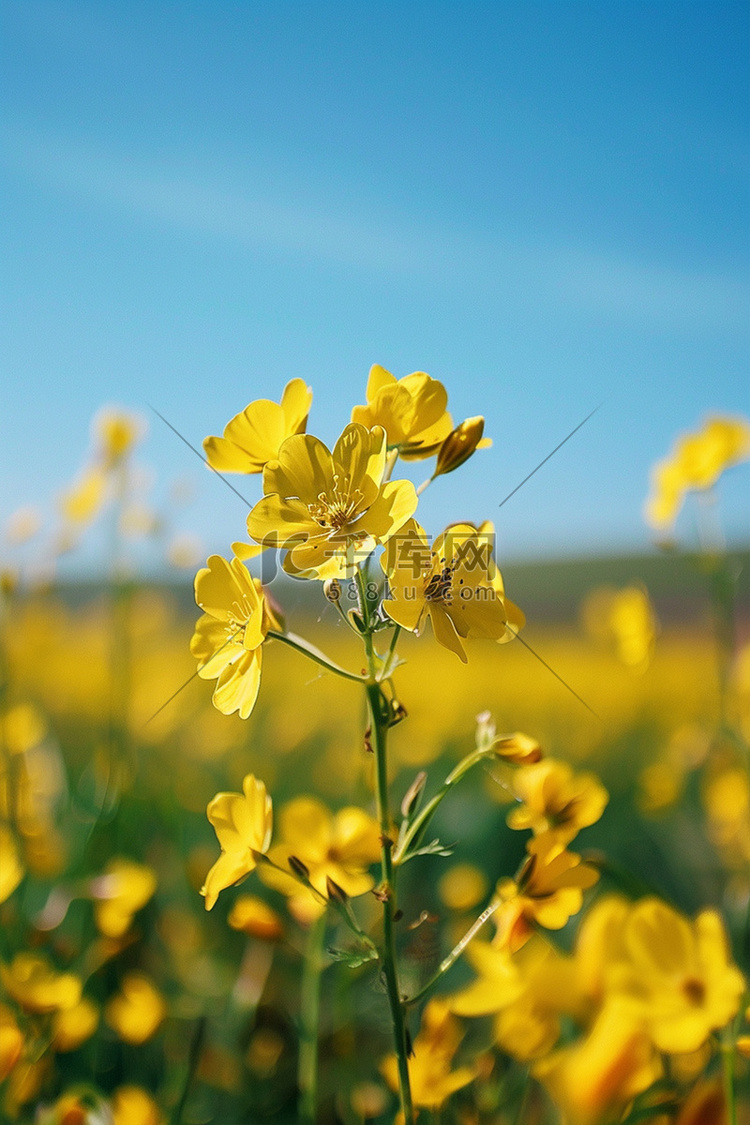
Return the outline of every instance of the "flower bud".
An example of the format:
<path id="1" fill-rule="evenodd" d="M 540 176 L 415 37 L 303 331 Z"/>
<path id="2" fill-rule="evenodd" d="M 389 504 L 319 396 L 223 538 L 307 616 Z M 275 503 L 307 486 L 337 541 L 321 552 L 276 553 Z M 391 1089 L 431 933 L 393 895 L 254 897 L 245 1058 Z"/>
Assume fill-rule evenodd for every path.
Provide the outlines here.
<path id="1" fill-rule="evenodd" d="M 326 599 L 333 603 L 337 603 L 340 599 L 341 595 L 341 582 L 337 579 L 334 578 L 326 580 L 323 584 L 323 592 Z"/>
<path id="2" fill-rule="evenodd" d="M 438 451 L 436 466 L 433 478 L 453 471 L 461 465 L 480 447 L 484 448 L 492 443 L 488 439 L 481 441 L 484 427 L 484 417 L 476 416 L 467 419 L 458 425 L 443 442 Z"/>

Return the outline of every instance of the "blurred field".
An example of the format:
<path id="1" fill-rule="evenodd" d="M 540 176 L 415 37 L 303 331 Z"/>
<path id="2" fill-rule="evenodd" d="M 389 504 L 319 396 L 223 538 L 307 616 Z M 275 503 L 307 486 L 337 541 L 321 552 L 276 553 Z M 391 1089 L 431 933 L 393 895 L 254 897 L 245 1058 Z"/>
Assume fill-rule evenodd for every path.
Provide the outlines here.
<path id="1" fill-rule="evenodd" d="M 28 1089 L 6 1095 L 6 1117 L 25 1120 L 38 1100 L 50 1102 L 75 1083 L 107 1092 L 133 1082 L 153 1092 L 161 1105 L 174 1108 L 185 1088 L 191 1038 L 201 1029 L 201 1062 L 191 1082 L 186 1122 L 295 1120 L 297 969 L 302 938 L 277 892 L 251 885 L 285 920 L 285 939 L 273 946 L 228 928 L 226 918 L 237 892 L 228 892 L 207 915 L 198 892 L 218 849 L 204 809 L 217 790 L 237 790 L 248 771 L 263 777 L 278 807 L 299 793 L 315 793 L 333 809 L 352 803 L 373 809 L 372 757 L 364 747 L 365 707 L 355 684 L 343 684 L 274 641 L 265 646 L 260 702 L 249 720 L 221 715 L 211 705 L 211 685 L 197 678 L 188 646 L 196 614 L 185 586 L 124 585 L 111 590 L 84 586 L 13 597 L 5 622 L 6 735 L 20 740 L 5 762 L 12 785 L 25 772 L 27 814 L 24 853 L 30 876 L 0 910 L 5 960 L 20 948 L 42 948 L 86 977 L 88 994 L 102 1007 L 128 967 L 148 972 L 165 999 L 167 1018 L 142 1045 L 127 1044 L 106 1027 L 96 1038 L 46 1061 Z M 522 644 L 473 643 L 466 667 L 428 636 L 404 638 L 396 686 L 409 718 L 392 732 L 391 771 L 398 800 L 419 768 L 429 771 L 428 791 L 474 743 L 475 715 L 490 709 L 500 731 L 523 731 L 539 739 L 547 753 L 598 772 L 612 796 L 603 819 L 585 832 L 578 848 L 607 855 L 600 887 L 640 895 L 653 890 L 690 914 L 711 903 L 724 908 L 740 965 L 747 967 L 748 852 L 743 817 L 711 804 L 710 787 L 731 760 L 727 724 L 748 734 L 749 651 L 730 668 L 729 715 L 720 713 L 719 667 L 705 581 L 690 558 L 661 556 L 507 567 L 506 590 L 527 611 L 526 643 L 583 699 L 583 704 Z M 406 982 L 422 983 L 470 916 L 443 901 L 440 879 L 457 863 L 474 865 L 489 888 L 522 859 L 524 840 L 505 826 L 505 791 L 489 766 L 477 772 L 441 808 L 434 827 L 444 842 L 460 841 L 452 858 L 428 857 L 403 869 L 403 898 L 410 904 L 402 940 Z M 384 999 L 368 971 L 327 969 L 322 1022 L 322 1121 L 390 1120 L 378 1060 L 389 1051 Z M 660 623 L 651 664 L 638 675 L 584 631 L 580 605 L 590 587 L 635 581 L 647 585 Z M 85 881 L 101 874 L 113 856 L 127 856 L 156 872 L 156 891 L 123 941 L 109 945 L 93 931 Z M 306 636 L 348 669 L 357 670 L 362 653 L 316 585 L 284 581 L 276 596 L 288 611 L 287 627 Z M 748 554 L 735 551 L 729 568 L 741 573 L 737 640 L 748 639 Z M 351 1107 L 365 1088 L 378 1108 L 371 1118 Z M 461 965 L 444 987 L 454 988 L 471 974 Z M 576 920 L 555 938 L 569 949 Z M 509 1121 L 498 1107 L 481 1121 Z M 72 900 L 57 920 L 61 889 Z M 370 895 L 361 912 L 375 918 Z"/>

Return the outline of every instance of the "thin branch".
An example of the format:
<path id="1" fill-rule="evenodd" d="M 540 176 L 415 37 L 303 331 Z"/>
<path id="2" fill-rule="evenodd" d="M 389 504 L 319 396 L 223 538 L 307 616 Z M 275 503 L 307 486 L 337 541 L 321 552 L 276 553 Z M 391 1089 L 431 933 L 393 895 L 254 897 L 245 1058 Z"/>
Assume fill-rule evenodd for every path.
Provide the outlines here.
<path id="1" fill-rule="evenodd" d="M 185 445 L 198 456 L 200 460 L 232 490 L 243 502 L 249 508 L 254 507 L 223 474 L 212 466 L 206 457 L 180 433 L 153 405 L 149 404 L 150 408 Z"/>
<path id="2" fill-rule="evenodd" d="M 523 480 L 512 490 L 498 506 L 502 507 L 545 463 L 551 459 L 554 454 L 561 449 L 564 444 L 600 409 L 603 403 L 601 403 L 572 430 Z"/>

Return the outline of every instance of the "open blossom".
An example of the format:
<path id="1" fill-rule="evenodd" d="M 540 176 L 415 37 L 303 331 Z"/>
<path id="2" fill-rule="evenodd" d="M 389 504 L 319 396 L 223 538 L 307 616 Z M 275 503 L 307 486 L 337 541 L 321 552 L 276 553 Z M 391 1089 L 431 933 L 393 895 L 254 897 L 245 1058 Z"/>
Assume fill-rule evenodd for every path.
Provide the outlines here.
<path id="1" fill-rule="evenodd" d="M 114 858 L 108 865 L 102 878 L 95 881 L 93 892 L 97 901 L 94 910 L 97 927 L 106 936 L 116 938 L 123 936 L 130 927 L 134 914 L 148 902 L 155 892 L 157 883 L 156 875 L 150 868 L 122 858 Z"/>
<path id="2" fill-rule="evenodd" d="M 58 973 L 45 957 L 29 952 L 19 952 L 9 965 L 0 964 L 0 979 L 7 993 L 25 1010 L 34 1013 L 47 1013 L 75 1007 L 81 999 L 82 983 L 79 977 L 69 973 Z"/>
<path id="3" fill-rule="evenodd" d="M 398 380 L 380 365 L 373 365 L 370 371 L 366 390 L 367 404 L 353 407 L 352 421 L 370 428 L 378 425 L 386 431 L 388 449 L 396 449 L 403 459 L 423 459 L 435 454 L 453 429 L 452 419 L 447 410 L 447 393 L 443 385 L 423 372 L 416 372 Z"/>
<path id="4" fill-rule="evenodd" d="M 536 763 L 522 766 L 513 773 L 511 784 L 520 804 L 510 811 L 507 819 L 510 827 L 516 829 L 532 829 L 537 836 L 547 831 L 562 844 L 568 844 L 582 828 L 590 826 L 600 818 L 608 800 L 608 793 L 597 777 L 591 772 L 574 773 L 567 763 L 551 758 Z"/>
<path id="5" fill-rule="evenodd" d="M 654 528 L 661 531 L 670 529 L 682 506 L 686 493 L 691 490 L 704 490 L 712 487 L 724 470 L 750 458 L 750 423 L 743 417 L 714 416 L 707 419 L 702 429 L 695 433 L 682 435 L 675 444 L 669 456 L 655 465 L 651 475 L 651 490 L 645 506 L 646 521 Z"/>
<path id="6" fill-rule="evenodd" d="M 243 411 L 232 418 L 225 428 L 222 437 L 210 436 L 204 440 L 203 445 L 209 465 L 220 472 L 260 473 L 267 462 L 277 457 L 282 443 L 290 436 L 304 432 L 312 400 L 312 392 L 302 379 L 296 378 L 287 383 L 279 404 L 265 399 L 253 401 Z"/>
<path id="7" fill-rule="evenodd" d="M 354 806 L 345 807 L 334 814 L 315 797 L 299 796 L 283 807 L 279 816 L 279 843 L 269 852 L 269 858 L 279 866 L 287 866 L 291 856 L 301 861 L 307 869 L 310 883 L 321 895 L 328 896 L 329 879 L 348 895 L 354 897 L 371 890 L 375 882 L 368 869 L 380 856 L 380 829 L 378 823 L 362 809 Z M 323 904 L 296 880 L 268 865 L 259 870 L 262 880 L 287 895 L 291 912 L 302 921 L 309 922 L 320 914 L 324 908 Z"/>
<path id="8" fill-rule="evenodd" d="M 215 830 L 221 849 L 221 854 L 208 873 L 201 892 L 204 896 L 206 910 L 212 910 L 220 892 L 241 880 L 256 867 L 255 853 L 265 853 L 270 843 L 273 821 L 272 801 L 263 782 L 251 773 L 243 779 L 243 793 L 222 792 L 216 795 L 208 805 L 207 816 Z"/>
<path id="9" fill-rule="evenodd" d="M 280 627 L 259 581 L 253 578 L 239 559 L 226 560 L 219 556 L 210 556 L 206 567 L 198 572 L 195 581 L 195 601 L 205 612 L 197 622 L 191 642 L 191 652 L 199 661 L 198 675 L 204 679 L 217 679 L 212 699 L 217 709 L 226 715 L 238 711 L 241 718 L 247 718 L 255 705 L 260 685 L 262 658 L 262 645 L 270 629 Z"/>
<path id="10" fill-rule="evenodd" d="M 318 439 L 307 434 L 290 437 L 282 445 L 277 460 L 269 461 L 263 472 L 264 497 L 254 506 L 246 522 L 250 536 L 260 544 L 289 550 L 284 565 L 286 570 L 296 575 L 322 579 L 346 577 L 352 573 L 354 565 L 397 531 L 417 508 L 417 495 L 412 483 L 405 480 L 385 482 L 386 458 L 386 436 L 382 428 L 368 429 L 360 424 L 349 424 L 331 451 Z"/>
<path id="11" fill-rule="evenodd" d="M 423 1011 L 421 1028 L 412 1045 L 412 1055 L 409 1065 L 413 1103 L 417 1107 L 438 1108 L 456 1091 L 474 1080 L 478 1072 L 476 1066 L 461 1066 L 451 1070 L 453 1060 L 463 1037 L 461 1027 L 444 1000 L 431 999 Z M 380 1067 L 391 1089 L 398 1090 L 398 1069 L 396 1057 L 392 1055 L 385 1059 Z"/>
<path id="12" fill-rule="evenodd" d="M 437 641 L 455 653 L 465 663 L 467 658 L 462 641 L 467 637 L 500 640 L 515 633 L 510 631 L 504 598 L 496 584 L 497 569 L 491 557 L 491 541 L 470 524 L 455 524 L 437 537 L 431 549 L 424 529 L 412 518 L 388 544 L 381 564 L 388 577 L 390 596 L 382 604 L 390 618 L 403 627 L 417 633 L 423 628 L 425 619 L 429 617 Z"/>

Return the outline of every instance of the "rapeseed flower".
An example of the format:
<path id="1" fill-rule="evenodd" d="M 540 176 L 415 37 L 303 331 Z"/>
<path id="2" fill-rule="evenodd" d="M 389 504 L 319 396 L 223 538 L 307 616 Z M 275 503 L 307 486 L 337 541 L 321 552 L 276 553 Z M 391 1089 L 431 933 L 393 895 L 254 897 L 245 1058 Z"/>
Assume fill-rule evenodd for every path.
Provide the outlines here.
<path id="1" fill-rule="evenodd" d="M 707 419 L 702 429 L 695 433 L 685 434 L 678 439 L 669 456 L 656 464 L 651 475 L 651 491 L 646 502 L 645 513 L 647 522 L 658 531 L 666 531 L 671 528 L 682 506 L 686 493 L 692 490 L 705 490 L 711 488 L 726 469 L 750 458 L 750 423 L 743 417 L 713 416 Z"/>
<path id="2" fill-rule="evenodd" d="M 423 372 L 416 372 L 398 380 L 380 365 L 372 365 L 366 389 L 367 404 L 353 408 L 351 421 L 370 428 L 381 427 L 386 431 L 388 450 L 396 450 L 403 459 L 423 459 L 435 454 L 453 429 L 452 419 L 447 410 L 447 393 L 443 385 Z"/>
<path id="3" fill-rule="evenodd" d="M 0 853 L 4 859 L 0 868 L 0 903 L 6 901 L 19 885 L 24 877 L 25 869 L 20 856 L 15 835 L 7 824 L 0 822 Z"/>
<path id="4" fill-rule="evenodd" d="M 433 999 L 425 1006 L 420 1030 L 412 1045 L 412 1055 L 409 1066 L 413 1105 L 418 1108 L 438 1109 L 454 1092 L 473 1081 L 478 1072 L 476 1065 L 462 1066 L 452 1070 L 451 1065 L 463 1037 L 463 1033 L 458 1022 L 451 1013 L 448 1004 L 443 1000 Z M 398 1069 L 396 1057 L 392 1054 L 381 1063 L 381 1070 L 392 1090 L 398 1090 Z"/>
<path id="5" fill-rule="evenodd" d="M 95 1004 L 86 997 L 82 997 L 78 1004 L 73 1007 L 59 1010 L 55 1014 L 53 1020 L 53 1044 L 56 1050 L 63 1052 L 75 1050 L 93 1035 L 99 1025 L 99 1010 Z"/>
<path id="6" fill-rule="evenodd" d="M 106 1021 L 123 1041 L 135 1045 L 142 1044 L 154 1035 L 166 1016 L 167 1010 L 164 999 L 149 977 L 142 973 L 132 972 L 126 975 L 122 981 L 120 991 L 111 998 L 105 1008 Z"/>
<path id="7" fill-rule="evenodd" d="M 208 559 L 207 567 L 199 571 L 195 579 L 195 600 L 204 613 L 197 622 L 191 642 L 191 652 L 199 661 L 198 675 L 202 678 L 218 680 L 213 694 L 213 705 L 225 715 L 238 711 L 241 718 L 248 718 L 255 704 L 260 686 L 262 658 L 262 645 L 270 628 L 279 628 L 279 624 L 259 581 L 253 578 L 239 559 L 226 560 L 215 554 Z"/>
<path id="8" fill-rule="evenodd" d="M 93 890 L 95 897 L 94 915 L 97 927 L 106 937 L 117 938 L 122 937 L 130 927 L 134 914 L 144 906 L 154 894 L 157 883 L 155 874 L 149 867 L 121 858 L 115 858 L 108 863 L 104 876 L 94 881 Z"/>
<path id="9" fill-rule="evenodd" d="M 309 882 L 321 896 L 328 897 L 329 879 L 348 896 L 360 896 L 373 888 L 375 879 L 369 874 L 369 867 L 380 858 L 380 829 L 378 823 L 362 809 L 353 806 L 345 807 L 334 814 L 315 797 L 299 796 L 285 805 L 279 815 L 279 843 L 270 850 L 269 857 L 278 866 L 288 866 L 291 857 L 302 862 L 308 873 Z M 324 910 L 324 903 L 292 877 L 265 864 L 259 871 L 262 881 L 288 895 L 290 910 L 299 921 L 310 922 Z"/>
<path id="10" fill-rule="evenodd" d="M 508 618 L 503 596 L 494 585 L 495 568 L 489 540 L 470 524 L 455 524 L 437 538 L 431 549 L 422 526 L 411 518 L 387 546 L 381 563 L 388 577 L 390 596 L 384 600 L 383 607 L 390 618 L 406 629 L 419 634 L 428 615 L 438 642 L 455 653 L 466 664 L 467 658 L 462 642 L 466 637 L 500 640 L 508 633 Z"/>
<path id="11" fill-rule="evenodd" d="M 28 1012 L 42 1014 L 75 1007 L 81 999 L 82 985 L 80 978 L 70 973 L 58 973 L 44 956 L 28 952 L 19 952 L 9 965 L 0 964 L 0 979 L 8 995 Z"/>
<path id="12" fill-rule="evenodd" d="M 6 1079 L 20 1059 L 24 1044 L 24 1037 L 11 1010 L 0 1003 L 0 1084 Z"/>
<path id="13" fill-rule="evenodd" d="M 201 892 L 204 896 L 206 910 L 211 910 L 221 890 L 227 889 L 250 873 L 256 866 L 255 853 L 263 853 L 267 851 L 271 839 L 273 820 L 272 802 L 264 783 L 249 773 L 243 780 L 243 793 L 222 792 L 216 795 L 208 805 L 207 816 L 215 830 L 221 849 L 221 854 L 208 873 Z"/>
<path id="14" fill-rule="evenodd" d="M 210 436 L 204 440 L 203 445 L 209 466 L 219 471 L 253 474 L 262 472 L 266 463 L 276 458 L 283 443 L 289 436 L 304 433 L 312 400 L 312 390 L 301 378 L 295 378 L 286 385 L 279 404 L 266 399 L 254 400 L 243 411 L 232 418 L 223 431 L 223 437 Z"/>
<path id="15" fill-rule="evenodd" d="M 165 1118 L 158 1105 L 147 1091 L 140 1087 L 133 1085 L 124 1085 L 116 1089 L 112 1095 L 111 1104 L 113 1125 L 163 1125 Z"/>
<path id="16" fill-rule="evenodd" d="M 290 437 L 282 445 L 277 460 L 269 461 L 263 472 L 264 496 L 249 513 L 247 525 L 250 536 L 260 544 L 289 550 L 283 566 L 297 576 L 324 579 L 350 577 L 356 564 L 396 533 L 417 508 L 417 497 L 413 484 L 406 480 L 386 482 L 386 434 L 379 426 L 371 430 L 357 423 L 347 426 L 331 452 L 319 439 L 307 434 Z"/>
<path id="17" fill-rule="evenodd" d="M 625 960 L 613 968 L 609 982 L 610 990 L 624 995 L 640 1005 L 643 1022 L 657 1048 L 663 1052 L 684 1053 L 698 1050 L 712 1032 L 724 1027 L 738 1011 L 746 983 L 742 974 L 730 959 L 726 936 L 720 916 L 713 910 L 702 911 L 693 923 L 657 898 L 645 898 L 633 906 L 626 921 L 623 934 Z"/>
<path id="18" fill-rule="evenodd" d="M 436 466 L 432 479 L 452 472 L 466 462 L 477 449 L 488 448 L 492 445 L 491 439 L 483 438 L 484 420 L 483 416 L 476 416 L 465 420 L 461 423 L 445 438 L 437 452 Z"/>
<path id="19" fill-rule="evenodd" d="M 510 827 L 516 829 L 532 829 L 536 836 L 546 832 L 563 845 L 569 843 L 582 828 L 590 826 L 600 818 L 608 800 L 608 793 L 597 777 L 589 771 L 575 774 L 567 763 L 551 758 L 533 764 L 520 766 L 512 775 L 511 784 L 515 795 L 520 804 L 508 814 L 507 821 Z"/>
<path id="20" fill-rule="evenodd" d="M 562 928 L 573 914 L 581 909 L 584 890 L 594 885 L 600 876 L 589 864 L 582 863 L 580 855 L 565 850 L 553 833 L 546 832 L 527 841 L 526 849 L 529 854 L 515 878 L 502 880 L 498 885 L 497 892 L 502 901 L 495 915 L 497 933 L 494 940 L 496 945 L 516 951 L 530 938 L 535 924 L 553 930 Z"/>

